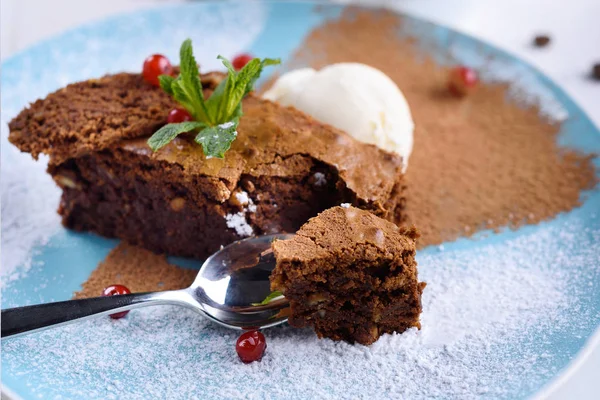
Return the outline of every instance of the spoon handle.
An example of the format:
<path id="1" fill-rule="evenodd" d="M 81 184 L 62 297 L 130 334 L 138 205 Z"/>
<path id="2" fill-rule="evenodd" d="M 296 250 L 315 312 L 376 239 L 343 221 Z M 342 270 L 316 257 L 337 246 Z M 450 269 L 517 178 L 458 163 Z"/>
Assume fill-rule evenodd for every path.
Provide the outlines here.
<path id="1" fill-rule="evenodd" d="M 173 301 L 176 296 L 169 296 L 169 294 L 175 294 L 180 291 L 157 293 L 140 293 L 73 300 L 6 309 L 1 311 L 1 338 L 27 333 L 72 322 L 94 316 L 113 313 L 143 306 L 168 303 L 173 304 L 179 302 Z"/>

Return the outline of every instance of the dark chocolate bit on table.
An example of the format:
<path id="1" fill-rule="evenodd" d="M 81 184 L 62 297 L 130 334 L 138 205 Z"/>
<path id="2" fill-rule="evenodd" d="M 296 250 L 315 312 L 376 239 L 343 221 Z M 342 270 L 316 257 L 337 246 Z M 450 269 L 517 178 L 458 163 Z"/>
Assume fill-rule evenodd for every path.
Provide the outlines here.
<path id="1" fill-rule="evenodd" d="M 591 77 L 596 80 L 600 81 L 600 63 L 597 63 L 593 65 L 591 73 Z"/>
<path id="2" fill-rule="evenodd" d="M 551 40 L 549 36 L 547 35 L 536 35 L 534 39 L 534 45 L 537 47 L 543 47 L 547 46 L 550 42 Z"/>

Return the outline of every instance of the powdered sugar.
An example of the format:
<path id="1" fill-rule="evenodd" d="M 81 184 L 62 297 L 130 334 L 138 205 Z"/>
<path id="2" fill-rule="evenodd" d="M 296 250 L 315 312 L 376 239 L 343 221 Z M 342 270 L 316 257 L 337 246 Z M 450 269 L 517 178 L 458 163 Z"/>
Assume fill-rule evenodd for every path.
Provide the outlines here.
<path id="1" fill-rule="evenodd" d="M 54 233 L 60 229 L 59 217 L 55 211 L 59 201 L 60 191 L 53 181 L 45 172 L 47 161 L 46 157 L 41 157 L 40 161 L 34 162 L 29 154 L 18 153 L 13 147 L 5 144 L 6 136 L 4 114 L 2 114 L 2 177 L 0 184 L 2 195 L 2 216 L 1 220 L 2 240 L 0 283 L 2 287 L 26 274 L 31 266 L 32 250 L 36 245 L 44 245 Z"/>
<path id="2" fill-rule="evenodd" d="M 314 178 L 315 180 L 314 185 L 319 187 L 323 186 L 327 184 L 327 180 L 325 174 L 321 172 L 315 172 L 314 174 Z"/>
<path id="3" fill-rule="evenodd" d="M 237 200 L 240 204 L 244 206 L 248 204 L 251 200 L 247 192 L 243 191 L 240 191 L 235 193 L 235 196 Z"/>
<path id="4" fill-rule="evenodd" d="M 245 212 L 238 212 L 234 214 L 225 214 L 226 223 L 227 227 L 235 230 L 238 235 L 243 237 L 250 236 L 254 233 L 253 228 L 247 223 Z"/>
<path id="5" fill-rule="evenodd" d="M 238 361 L 234 348 L 236 333 L 216 326 L 190 311 L 168 307 L 132 311 L 126 319 L 117 321 L 102 318 L 5 342 L 3 361 L 10 371 L 27 361 L 29 373 L 38 375 L 37 382 L 45 382 L 35 389 L 49 398 L 56 392 L 68 397 L 115 397 L 142 398 L 238 398 L 401 398 L 456 397 L 461 398 L 526 396 L 536 390 L 557 371 L 557 358 L 563 357 L 556 350 L 567 337 L 582 335 L 600 321 L 600 315 L 580 299 L 589 282 L 598 282 L 600 277 L 600 232 L 586 230 L 576 221 L 541 228 L 534 233 L 523 234 L 509 240 L 478 246 L 458 243 L 447 245 L 444 252 L 433 250 L 419 255 L 420 277 L 428 283 L 423 296 L 422 331 L 412 329 L 401 335 L 385 335 L 370 347 L 320 340 L 310 331 L 284 327 L 267 330 L 268 350 L 263 362 L 245 365 Z M 75 382 L 66 389 L 57 389 L 64 378 Z"/>
<path id="6" fill-rule="evenodd" d="M 243 211 L 246 212 L 246 211 L 254 213 L 257 209 L 257 207 L 249 196 L 247 192 L 243 191 L 240 191 L 235 193 L 236 198 L 239 203 L 243 206 L 244 206 Z"/>
<path id="7" fill-rule="evenodd" d="M 257 207 L 246 191 L 239 191 L 234 194 L 236 199 L 242 207 L 242 211 L 235 213 L 226 214 L 225 216 L 227 227 L 235 230 L 238 235 L 244 237 L 253 235 L 254 231 L 252 227 L 248 222 L 246 218 L 246 213 L 249 212 L 253 213 L 257 211 Z"/>
<path id="8" fill-rule="evenodd" d="M 217 126 L 222 129 L 226 129 L 230 128 L 234 126 L 234 122 L 230 121 L 228 122 L 223 123 Z M 236 134 L 237 136 L 237 131 Z"/>

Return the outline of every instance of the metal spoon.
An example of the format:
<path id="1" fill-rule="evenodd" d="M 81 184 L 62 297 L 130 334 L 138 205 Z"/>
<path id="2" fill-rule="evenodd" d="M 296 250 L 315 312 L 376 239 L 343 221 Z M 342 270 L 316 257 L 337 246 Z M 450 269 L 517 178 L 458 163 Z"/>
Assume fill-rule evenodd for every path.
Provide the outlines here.
<path id="1" fill-rule="evenodd" d="M 235 242 L 223 248 L 208 258 L 203 264 L 193 284 L 188 289 L 148 293 L 137 293 L 126 295 L 92 298 L 43 304 L 1 310 L 1 334 L 2 338 L 15 336 L 70 323 L 96 316 L 105 315 L 141 307 L 164 304 L 185 306 L 194 310 L 220 325 L 237 330 L 266 328 L 281 324 L 287 320 L 287 311 L 288 303 L 284 298 L 275 300 L 265 305 L 256 305 L 264 300 L 270 293 L 269 276 L 275 265 L 275 259 L 270 248 L 273 239 L 285 239 L 294 236 L 287 234 L 277 234 L 249 238 Z"/>

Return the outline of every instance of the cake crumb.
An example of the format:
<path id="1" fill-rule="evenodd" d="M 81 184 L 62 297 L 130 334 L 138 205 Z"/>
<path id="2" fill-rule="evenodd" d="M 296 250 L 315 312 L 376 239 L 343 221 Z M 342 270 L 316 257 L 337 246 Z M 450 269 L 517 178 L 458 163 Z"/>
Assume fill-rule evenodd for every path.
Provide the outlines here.
<path id="1" fill-rule="evenodd" d="M 349 203 L 343 203 L 339 205 L 343 208 L 348 208 L 352 205 Z"/>

